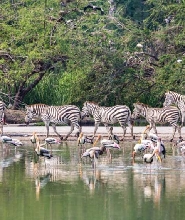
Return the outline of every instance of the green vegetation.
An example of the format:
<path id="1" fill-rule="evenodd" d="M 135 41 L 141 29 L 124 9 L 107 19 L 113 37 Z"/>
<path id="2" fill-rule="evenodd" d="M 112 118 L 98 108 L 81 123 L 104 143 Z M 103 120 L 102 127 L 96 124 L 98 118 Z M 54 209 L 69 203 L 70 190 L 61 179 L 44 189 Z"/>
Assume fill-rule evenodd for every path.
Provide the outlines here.
<path id="1" fill-rule="evenodd" d="M 132 103 L 138 100 L 152 106 L 162 106 L 164 94 L 168 89 L 184 94 L 185 78 L 185 24 L 184 20 L 185 14 L 185 1 L 139 0 L 121 0 L 107 1 L 99 0 L 90 2 L 85 0 L 63 0 L 64 6 L 57 0 L 44 1 L 38 0 L 14 0 L 10 1 L 2 0 L 0 20 L 1 24 L 0 40 L 0 77 L 1 91 L 9 95 L 9 97 L 2 96 L 6 103 L 11 101 L 14 109 L 19 108 L 21 101 L 28 104 L 37 103 L 42 103 L 59 105 L 68 104 L 75 104 L 80 107 L 87 100 L 97 102 L 102 105 L 126 104 L 132 108 Z M 101 7 L 104 11 L 103 15 L 98 11 L 87 9 L 84 13 L 84 8 L 89 3 Z M 166 23 L 168 17 L 170 22 Z M 142 48 L 136 45 L 141 44 Z"/>

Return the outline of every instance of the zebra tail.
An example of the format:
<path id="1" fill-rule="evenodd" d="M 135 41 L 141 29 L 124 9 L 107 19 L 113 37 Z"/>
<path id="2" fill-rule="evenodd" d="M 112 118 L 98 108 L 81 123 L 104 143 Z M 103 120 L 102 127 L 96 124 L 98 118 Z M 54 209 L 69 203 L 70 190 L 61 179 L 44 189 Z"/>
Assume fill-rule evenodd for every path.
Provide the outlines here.
<path id="1" fill-rule="evenodd" d="M 181 111 L 179 109 L 179 118 L 178 123 L 179 123 L 182 128 L 183 126 L 183 120 Z"/>

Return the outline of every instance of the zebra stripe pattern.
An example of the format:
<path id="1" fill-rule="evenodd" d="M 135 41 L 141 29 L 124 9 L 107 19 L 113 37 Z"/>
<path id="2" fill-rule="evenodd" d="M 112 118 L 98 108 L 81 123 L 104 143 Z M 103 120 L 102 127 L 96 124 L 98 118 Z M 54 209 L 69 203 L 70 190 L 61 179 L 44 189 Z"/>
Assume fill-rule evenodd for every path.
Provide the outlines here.
<path id="1" fill-rule="evenodd" d="M 131 116 L 131 112 L 128 106 L 124 105 L 118 105 L 110 107 L 106 107 L 100 106 L 92 102 L 86 101 L 83 106 L 82 111 L 82 113 L 83 117 L 91 115 L 92 116 L 93 116 L 95 123 L 95 127 L 93 137 L 93 139 L 95 135 L 100 123 L 103 123 L 105 126 L 109 135 L 109 136 L 113 137 L 112 131 L 113 127 L 109 128 L 109 124 L 113 125 L 114 124 L 118 122 L 121 126 L 123 130 L 123 138 L 124 138 L 126 131 L 126 124 L 130 127 L 131 131 L 131 135 L 133 138 L 133 125 L 132 125 L 130 120 Z"/>
<path id="2" fill-rule="evenodd" d="M 169 106 L 174 104 L 180 109 L 182 116 L 182 122 L 181 126 L 183 126 L 184 122 L 185 114 L 185 95 L 182 95 L 172 91 L 167 91 L 169 92 L 165 93 L 165 100 L 163 104 L 163 106 Z"/>
<path id="3" fill-rule="evenodd" d="M 26 106 L 26 112 L 25 121 L 28 125 L 30 121 L 31 121 L 33 117 L 37 116 L 41 118 L 43 121 L 46 127 L 47 131 L 47 138 L 49 135 L 49 125 L 51 124 L 55 133 L 59 136 L 61 140 L 63 139 L 61 135 L 57 132 L 56 128 L 56 124 L 67 124 L 71 126 L 71 129 L 64 138 L 65 141 L 73 131 L 75 127 L 77 128 L 79 133 L 81 132 L 81 127 L 79 124 L 79 122 L 81 118 L 81 114 L 80 110 L 77 106 L 73 105 L 54 106 L 50 106 L 43 104 L 34 104 L 32 105 Z"/>
<path id="4" fill-rule="evenodd" d="M 0 101 L 0 123 L 1 135 L 3 135 L 3 126 L 5 122 L 5 116 L 6 104 L 4 102 Z"/>
<path id="5" fill-rule="evenodd" d="M 173 134 L 171 140 L 173 140 L 176 130 L 177 128 L 178 130 L 179 136 L 181 136 L 181 127 L 177 125 L 179 120 L 181 123 L 181 113 L 177 107 L 173 106 L 169 106 L 161 108 L 151 108 L 146 105 L 142 103 L 134 103 L 134 108 L 132 116 L 133 120 L 134 119 L 138 118 L 139 116 L 143 116 L 147 121 L 150 125 L 149 131 L 150 130 L 153 128 L 154 131 L 157 135 L 156 123 L 162 124 L 169 123 L 173 128 Z"/>

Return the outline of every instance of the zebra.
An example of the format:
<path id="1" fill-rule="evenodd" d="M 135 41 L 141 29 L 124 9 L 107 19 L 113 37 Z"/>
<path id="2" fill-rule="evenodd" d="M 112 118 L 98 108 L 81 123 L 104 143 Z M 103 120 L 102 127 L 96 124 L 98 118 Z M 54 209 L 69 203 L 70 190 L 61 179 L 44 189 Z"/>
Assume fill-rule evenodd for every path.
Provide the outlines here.
<path id="1" fill-rule="evenodd" d="M 79 123 L 79 122 L 81 118 L 81 114 L 80 110 L 77 106 L 73 105 L 54 106 L 50 106 L 43 104 L 35 104 L 31 105 L 25 106 L 26 109 L 25 122 L 27 125 L 32 119 L 32 118 L 37 116 L 41 118 L 44 123 L 46 127 L 47 132 L 46 137 L 50 136 L 49 135 L 49 125 L 51 124 L 55 133 L 58 135 L 61 140 L 66 140 L 73 131 L 75 126 L 77 128 L 79 133 L 81 132 L 81 127 Z M 64 138 L 57 132 L 56 128 L 56 124 L 67 124 L 71 126 L 70 130 Z"/>
<path id="2" fill-rule="evenodd" d="M 134 139 L 133 134 L 133 126 L 130 119 L 131 119 L 131 112 L 129 107 L 125 105 L 116 105 L 111 107 L 99 106 L 98 104 L 91 102 L 87 101 L 83 104 L 82 113 L 82 118 L 90 115 L 93 116 L 95 122 L 95 126 L 93 136 L 94 139 L 95 135 L 100 123 L 103 123 L 108 133 L 109 137 L 113 137 L 112 131 L 113 127 L 111 127 L 109 128 L 110 123 L 112 125 L 118 122 L 121 126 L 123 130 L 123 140 L 126 133 L 126 124 L 130 127 L 131 133 L 131 135 Z"/>
<path id="3" fill-rule="evenodd" d="M 1 135 L 3 135 L 3 126 L 5 123 L 5 116 L 6 104 L 2 101 L 0 101 L 0 128 L 1 132 L 0 130 Z"/>
<path id="4" fill-rule="evenodd" d="M 163 124 L 167 123 L 171 123 L 169 124 L 172 125 L 173 129 L 173 134 L 171 140 L 172 141 L 174 137 L 177 128 L 178 130 L 179 135 L 181 138 L 181 126 L 177 126 L 179 125 L 177 124 L 180 119 L 181 122 L 181 113 L 177 107 L 173 106 L 169 106 L 161 108 L 152 108 L 142 103 L 136 102 L 138 103 L 133 103 L 134 107 L 134 109 L 131 117 L 134 119 L 138 118 L 139 116 L 143 116 L 150 125 L 149 130 L 150 131 L 153 127 L 153 129 L 157 136 L 156 122 L 157 123 Z"/>
<path id="5" fill-rule="evenodd" d="M 185 113 L 185 95 L 182 95 L 172 91 L 169 91 L 165 93 L 165 100 L 163 104 L 163 106 L 169 106 L 173 104 L 174 104 L 180 109 L 182 116 L 182 122 L 181 127 L 182 127 L 184 123 Z"/>

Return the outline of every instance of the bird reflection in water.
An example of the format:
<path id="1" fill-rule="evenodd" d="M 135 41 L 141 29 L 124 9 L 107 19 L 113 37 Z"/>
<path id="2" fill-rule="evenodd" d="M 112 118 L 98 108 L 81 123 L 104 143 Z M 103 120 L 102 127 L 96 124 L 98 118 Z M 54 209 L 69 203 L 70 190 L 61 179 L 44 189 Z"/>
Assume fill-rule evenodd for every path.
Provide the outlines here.
<path id="1" fill-rule="evenodd" d="M 162 191 L 164 191 L 165 187 L 165 176 L 161 176 L 157 175 L 153 176 L 149 175 L 146 175 L 144 181 L 144 197 L 147 199 L 153 199 L 155 205 L 158 206 L 160 205 L 161 195 Z"/>
<path id="2" fill-rule="evenodd" d="M 47 175 L 40 176 L 38 175 L 35 180 L 36 192 L 36 199 L 39 200 L 40 194 L 40 190 L 44 188 L 48 183 L 50 180 L 52 175 L 49 173 L 45 174 Z"/>
<path id="3" fill-rule="evenodd" d="M 93 194 L 94 193 L 96 188 L 100 186 L 99 185 L 102 183 L 101 176 L 101 170 L 97 169 L 92 171 L 91 173 L 87 173 L 87 171 L 83 171 L 81 165 L 79 168 L 79 175 L 81 179 L 84 183 L 89 189 L 90 194 Z"/>

